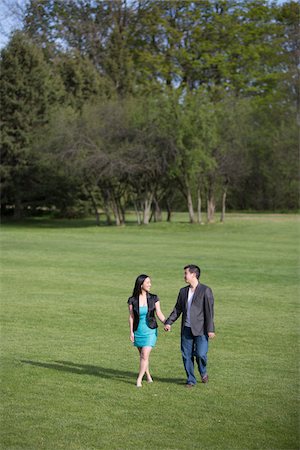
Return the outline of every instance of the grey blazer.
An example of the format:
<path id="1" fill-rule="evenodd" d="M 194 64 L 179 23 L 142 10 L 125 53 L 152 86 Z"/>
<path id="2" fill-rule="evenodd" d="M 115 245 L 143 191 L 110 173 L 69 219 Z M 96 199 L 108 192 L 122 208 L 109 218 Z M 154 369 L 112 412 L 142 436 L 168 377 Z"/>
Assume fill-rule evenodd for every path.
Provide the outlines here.
<path id="1" fill-rule="evenodd" d="M 214 321 L 214 299 L 212 291 L 209 287 L 199 283 L 195 290 L 191 305 L 190 315 L 191 325 L 191 331 L 194 336 L 206 335 L 210 332 L 215 332 Z M 172 325 L 179 317 L 182 313 L 181 333 L 185 323 L 187 311 L 187 304 L 189 285 L 179 290 L 177 301 L 173 310 L 170 315 L 166 320 L 165 324 Z"/>

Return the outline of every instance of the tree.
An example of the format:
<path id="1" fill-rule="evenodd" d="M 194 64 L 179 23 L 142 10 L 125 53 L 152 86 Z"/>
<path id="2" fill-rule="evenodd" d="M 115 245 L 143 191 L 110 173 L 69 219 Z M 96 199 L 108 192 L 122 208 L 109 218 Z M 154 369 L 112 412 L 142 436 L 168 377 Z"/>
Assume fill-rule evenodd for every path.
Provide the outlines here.
<path id="1" fill-rule="evenodd" d="M 296 119 L 296 106 L 283 103 L 264 101 L 252 101 L 252 109 L 250 118 L 251 132 L 248 138 L 249 152 L 249 169 L 242 183 L 240 183 L 239 190 L 234 193 L 237 202 L 237 207 L 242 209 L 273 210 L 290 208 L 295 210 L 298 206 L 298 181 L 299 159 L 297 150 L 298 136 L 298 129 Z"/>
<path id="2" fill-rule="evenodd" d="M 228 192 L 232 192 L 233 188 L 239 188 L 241 182 L 249 173 L 249 141 L 252 129 L 250 128 L 251 106 L 249 99 L 239 99 L 235 97 L 226 97 L 223 101 L 219 102 L 216 109 L 218 141 L 215 150 L 215 157 L 217 164 L 215 170 L 215 179 L 221 193 L 222 198 L 221 203 L 221 222 L 224 222 L 225 218 L 226 203 Z"/>
<path id="3" fill-rule="evenodd" d="M 173 169 L 173 174 L 180 186 L 180 188 L 185 197 L 191 223 L 195 222 L 195 216 L 193 194 L 196 190 L 199 208 L 200 206 L 201 190 L 204 186 L 204 175 L 210 167 L 215 166 L 215 161 L 212 152 L 216 138 L 216 127 L 214 111 L 214 105 L 210 102 L 205 93 L 191 91 L 180 98 L 174 98 L 174 116 L 173 131 L 175 138 L 177 153 L 176 160 L 176 164 Z M 197 216 L 201 222 L 200 209 Z"/>
<path id="4" fill-rule="evenodd" d="M 105 76 L 108 84 L 113 86 L 116 92 L 121 96 L 132 93 L 134 83 L 134 73 L 130 48 L 128 41 L 129 32 L 128 21 L 130 17 L 131 10 L 126 0 L 78 0 L 56 1 L 52 0 L 39 2 L 31 0 L 28 5 L 26 14 L 24 18 L 24 25 L 26 32 L 42 46 L 47 43 L 48 52 L 57 53 L 67 52 L 73 54 L 79 54 L 88 64 L 89 60 L 101 76 Z"/>
<path id="5" fill-rule="evenodd" d="M 298 19 L 298 4 L 293 1 L 281 5 L 264 0 L 237 1 L 149 0 L 29 0 L 23 16 L 24 42 L 12 39 L 2 57 L 3 130 L 2 199 L 4 203 L 22 205 L 15 208 L 18 215 L 26 202 L 34 203 L 39 181 L 49 169 L 49 203 L 42 188 L 39 192 L 47 204 L 59 204 L 55 191 L 55 183 L 63 186 L 63 176 L 70 192 L 61 203 L 60 208 L 89 199 L 97 218 L 102 207 L 109 223 L 112 213 L 117 223 L 124 223 L 126 207 L 134 205 L 140 221 L 148 222 L 152 216 L 159 221 L 161 205 L 167 206 L 171 215 L 170 198 L 183 193 L 191 221 L 202 221 L 201 208 L 206 199 L 209 221 L 213 221 L 216 205 L 221 205 L 224 219 L 226 199 L 229 207 L 273 208 L 285 203 L 295 206 L 297 126 L 295 122 L 297 103 L 299 116 Z M 36 133 L 47 124 L 53 104 L 63 106 L 57 115 L 67 127 L 45 147 L 47 155 L 45 163 L 42 142 L 36 140 Z M 285 150 L 294 164 L 290 166 L 283 157 Z M 288 175 L 289 180 L 280 178 L 280 171 Z M 54 131 L 60 130 L 60 123 L 56 122 Z M 197 200 L 198 218 L 194 217 Z M 65 107 L 72 107 L 74 116 Z M 24 54 L 36 56 L 22 58 Z"/>
<path id="6" fill-rule="evenodd" d="M 82 56 L 77 52 L 71 52 L 57 56 L 54 61 L 55 70 L 57 71 L 61 78 L 64 86 L 65 94 L 63 104 L 72 106 L 76 110 L 81 111 L 86 103 L 96 102 L 100 99 L 104 99 L 110 96 L 113 96 L 114 88 L 111 82 L 106 78 L 100 75 L 90 60 L 86 57 Z"/>
<path id="7" fill-rule="evenodd" d="M 295 1 L 290 1 L 278 7 L 276 16 L 277 20 L 281 25 L 281 35 L 284 51 L 282 54 L 281 62 L 280 93 L 280 97 L 283 99 L 287 98 L 291 100 L 292 104 L 296 105 L 298 127 L 300 124 L 300 78 L 299 55 L 300 40 L 299 29 L 299 4 Z"/>
<path id="8" fill-rule="evenodd" d="M 20 32 L 16 32 L 6 48 L 1 51 L 1 82 L 0 86 L 1 106 L 2 164 L 1 168 L 2 182 L 2 205 L 14 205 L 15 218 L 21 216 L 29 194 L 32 179 L 38 164 L 38 156 L 33 153 L 31 148 L 35 132 L 47 122 L 51 106 L 61 94 L 61 86 L 58 79 L 51 73 L 51 69 L 45 61 L 42 52 Z"/>

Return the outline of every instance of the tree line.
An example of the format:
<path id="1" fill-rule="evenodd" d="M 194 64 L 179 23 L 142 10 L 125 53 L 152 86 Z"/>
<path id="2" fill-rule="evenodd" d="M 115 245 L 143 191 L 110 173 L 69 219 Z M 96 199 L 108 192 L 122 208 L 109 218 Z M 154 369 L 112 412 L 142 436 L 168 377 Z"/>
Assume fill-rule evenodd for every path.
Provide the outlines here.
<path id="1" fill-rule="evenodd" d="M 299 5 L 294 0 L 281 5 L 263 0 L 244 1 L 140 0 L 30 0 L 23 12 L 22 29 L 15 31 L 1 54 L 1 214 L 13 213 L 16 218 L 48 208 L 64 217 L 93 212 L 99 224 L 99 212 L 105 215 L 107 223 L 124 224 L 126 211 L 135 209 L 138 223 L 148 224 L 150 220 L 161 220 L 161 209 L 167 210 L 169 221 L 174 210 L 188 210 L 191 222 L 202 222 L 202 210 L 206 208 L 208 221 L 213 221 L 216 208 L 224 221 L 226 207 L 237 210 L 285 210 L 298 208 L 298 192 L 299 60 Z"/>

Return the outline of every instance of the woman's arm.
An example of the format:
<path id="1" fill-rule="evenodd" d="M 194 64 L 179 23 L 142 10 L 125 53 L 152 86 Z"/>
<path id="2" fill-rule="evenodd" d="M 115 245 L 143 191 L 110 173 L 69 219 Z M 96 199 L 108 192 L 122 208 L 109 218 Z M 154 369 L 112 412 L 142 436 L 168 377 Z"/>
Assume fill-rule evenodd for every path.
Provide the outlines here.
<path id="1" fill-rule="evenodd" d="M 165 321 L 165 317 L 160 308 L 160 301 L 158 301 L 155 303 L 155 307 L 157 316 L 162 323 L 166 322 Z"/>
<path id="2" fill-rule="evenodd" d="M 128 306 L 129 310 L 129 319 L 130 335 L 130 341 L 133 342 L 134 342 L 134 337 L 133 326 L 134 316 L 132 304 L 131 304 Z"/>

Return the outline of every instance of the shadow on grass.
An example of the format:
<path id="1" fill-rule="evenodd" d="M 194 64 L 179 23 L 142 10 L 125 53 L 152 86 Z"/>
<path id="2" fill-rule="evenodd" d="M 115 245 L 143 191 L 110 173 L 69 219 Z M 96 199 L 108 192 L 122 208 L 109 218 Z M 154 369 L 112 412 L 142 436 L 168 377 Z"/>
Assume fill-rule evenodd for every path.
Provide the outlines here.
<path id="1" fill-rule="evenodd" d="M 127 383 L 132 384 L 136 384 L 137 373 L 135 372 L 109 368 L 105 367 L 97 366 L 75 363 L 68 361 L 55 361 L 51 363 L 46 363 L 37 361 L 27 360 L 21 360 L 22 363 L 27 364 L 38 367 L 49 369 L 81 375 L 87 375 L 96 376 L 100 378 L 109 379 L 113 379 L 121 381 Z M 155 381 L 177 384 L 184 384 L 183 379 L 175 378 L 167 378 L 155 376 Z"/>

